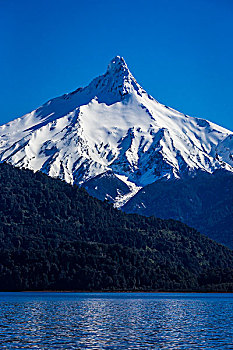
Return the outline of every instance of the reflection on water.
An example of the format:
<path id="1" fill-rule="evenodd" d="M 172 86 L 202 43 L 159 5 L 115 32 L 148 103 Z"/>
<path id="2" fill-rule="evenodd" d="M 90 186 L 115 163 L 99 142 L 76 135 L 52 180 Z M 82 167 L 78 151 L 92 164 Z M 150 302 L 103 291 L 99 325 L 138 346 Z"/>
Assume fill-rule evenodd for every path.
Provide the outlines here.
<path id="1" fill-rule="evenodd" d="M 149 294 L 143 293 L 90 293 L 0 293 L 0 339 L 1 349 L 135 349 L 172 349 L 176 350 L 181 349 L 189 350 L 194 349 L 233 349 L 233 294 L 161 294 L 153 293 Z"/>

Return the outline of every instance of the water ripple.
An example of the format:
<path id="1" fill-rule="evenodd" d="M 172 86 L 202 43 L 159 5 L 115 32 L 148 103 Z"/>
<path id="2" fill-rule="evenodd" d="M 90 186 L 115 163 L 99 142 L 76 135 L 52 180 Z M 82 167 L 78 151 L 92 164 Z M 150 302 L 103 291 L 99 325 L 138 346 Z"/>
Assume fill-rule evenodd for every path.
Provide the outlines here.
<path id="1" fill-rule="evenodd" d="M 107 293 L 15 293 L 0 293 L 0 339 L 1 349 L 107 349 L 111 350 L 120 349 L 186 350 L 199 349 L 233 349 L 233 294 L 185 294 Z"/>

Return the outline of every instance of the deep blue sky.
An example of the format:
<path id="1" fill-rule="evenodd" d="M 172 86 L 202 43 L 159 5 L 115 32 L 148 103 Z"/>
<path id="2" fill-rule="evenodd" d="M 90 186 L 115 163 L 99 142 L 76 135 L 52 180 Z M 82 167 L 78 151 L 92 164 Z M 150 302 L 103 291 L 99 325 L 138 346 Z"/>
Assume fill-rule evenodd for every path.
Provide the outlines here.
<path id="1" fill-rule="evenodd" d="M 233 90 L 233 0 L 227 0 L 136 0 L 132 1 L 122 0 L 113 1 L 101 0 L 96 1 L 88 0 L 0 0 L 0 37 L 1 41 L 0 52 L 0 101 L 1 105 L 0 124 L 4 123 L 36 108 L 51 98 L 86 85 L 95 77 L 105 72 L 108 62 L 116 55 L 123 56 L 138 82 L 154 97 L 161 102 L 190 115 L 208 119 L 233 130 L 233 114 L 232 110 Z"/>

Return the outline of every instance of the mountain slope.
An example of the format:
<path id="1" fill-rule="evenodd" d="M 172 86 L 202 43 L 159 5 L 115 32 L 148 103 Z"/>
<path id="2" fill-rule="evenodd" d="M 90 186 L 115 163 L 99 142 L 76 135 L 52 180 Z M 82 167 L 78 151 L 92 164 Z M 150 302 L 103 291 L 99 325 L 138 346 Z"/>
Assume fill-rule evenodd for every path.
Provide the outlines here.
<path id="1" fill-rule="evenodd" d="M 17 166 L 31 169 L 35 171 L 39 170 L 53 177 L 58 177 L 72 184 L 78 184 L 91 189 L 93 195 L 100 198 L 107 198 L 120 207 L 136 194 L 141 188 L 163 178 L 170 179 L 193 175 L 199 170 L 211 173 L 217 169 L 225 169 L 232 172 L 233 160 L 233 133 L 206 120 L 187 116 L 159 103 L 147 93 L 136 81 L 130 72 L 123 58 L 117 56 L 111 61 L 105 74 L 95 79 L 86 88 L 80 88 L 73 92 L 51 100 L 32 112 L 0 127 L 0 161 L 6 161 Z M 104 189 L 97 184 L 99 178 L 105 185 Z M 114 188 L 112 178 L 110 172 L 115 177 Z"/>
<path id="2" fill-rule="evenodd" d="M 233 232 L 232 228 L 233 222 L 233 173 L 219 170 L 213 174 L 201 173 L 194 177 L 187 177 L 183 179 L 178 179 L 166 181 L 158 181 L 145 187 L 140 191 L 130 200 L 121 209 L 128 213 L 137 213 L 142 215 L 159 217 L 164 219 L 171 218 L 181 221 L 197 229 L 197 230 L 218 242 L 224 244 L 233 249 Z"/>
<path id="3" fill-rule="evenodd" d="M 18 169 L 7 164 L 0 164 L 0 290 L 44 290 L 48 289 L 77 290 L 206 290 L 233 291 L 233 252 L 202 235 L 178 221 L 148 218 L 137 215 L 128 215 L 114 208 L 109 204 L 90 197 L 84 189 L 69 185 L 57 179 L 53 179 L 41 173 Z"/>

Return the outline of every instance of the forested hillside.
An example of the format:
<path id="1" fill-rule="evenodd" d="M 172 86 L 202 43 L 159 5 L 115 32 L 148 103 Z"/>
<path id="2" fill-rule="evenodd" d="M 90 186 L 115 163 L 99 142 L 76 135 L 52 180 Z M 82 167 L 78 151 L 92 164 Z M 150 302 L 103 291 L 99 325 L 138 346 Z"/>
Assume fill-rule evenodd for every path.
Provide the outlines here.
<path id="1" fill-rule="evenodd" d="M 19 169 L 4 163 L 0 165 L 0 290 L 50 290 L 54 289 L 65 290 L 219 290 L 228 291 L 233 290 L 233 255 L 232 251 L 201 235 L 195 230 L 177 221 L 148 218 L 134 214 L 130 215 L 113 208 L 109 203 L 100 201 L 89 196 L 86 191 L 40 173 Z"/>
<path id="2" fill-rule="evenodd" d="M 141 215 L 154 216 L 165 219 L 170 218 L 181 221 L 195 228 L 200 232 L 206 235 L 212 239 L 233 249 L 233 179 L 233 173 L 223 170 L 219 170 L 211 174 L 204 172 L 198 172 L 195 177 L 185 177 L 181 179 L 171 180 L 166 181 L 162 180 L 156 182 L 145 187 L 136 194 L 122 209 L 129 213 L 133 212 Z"/>

